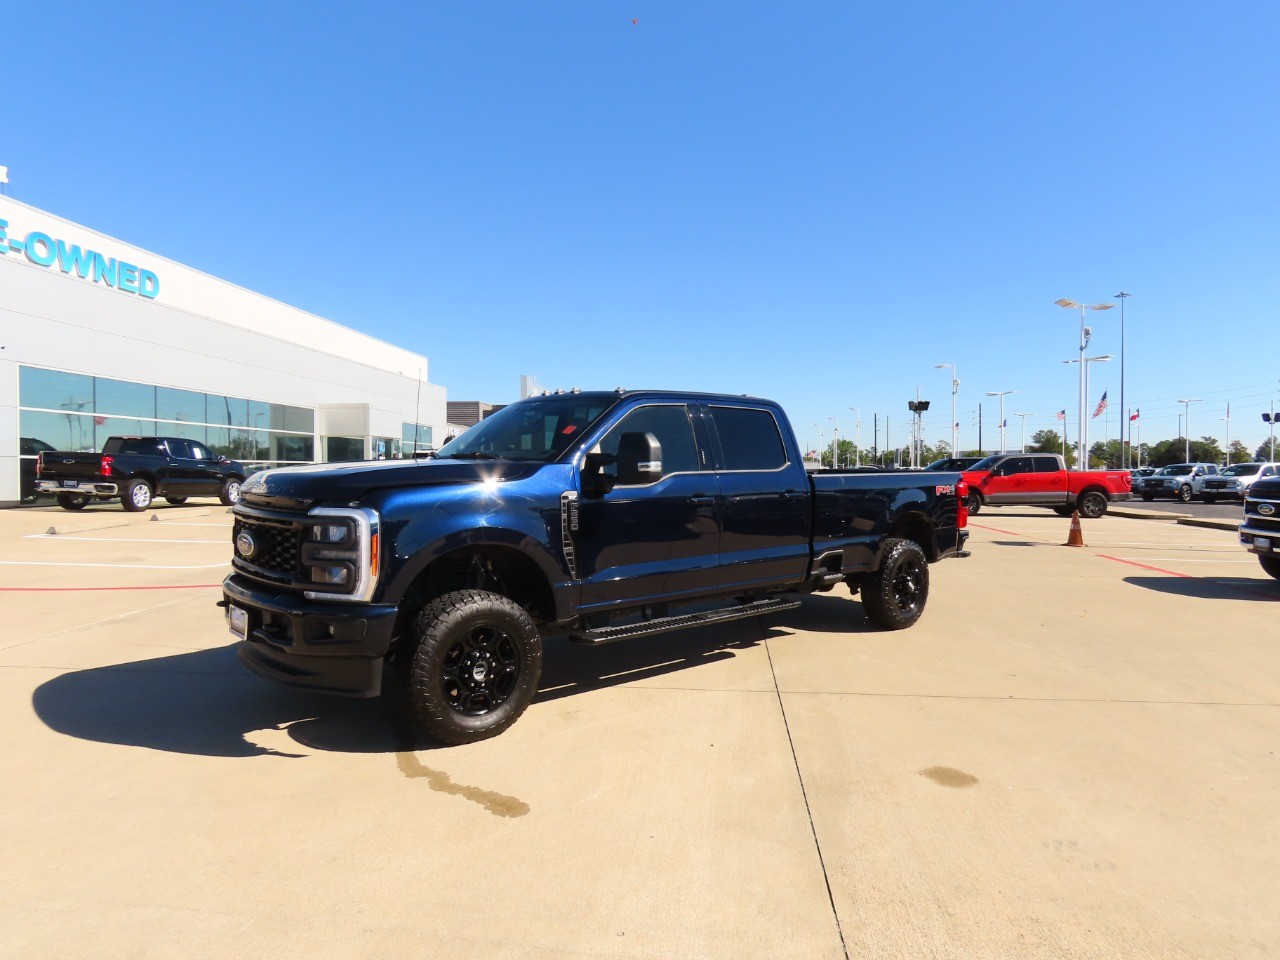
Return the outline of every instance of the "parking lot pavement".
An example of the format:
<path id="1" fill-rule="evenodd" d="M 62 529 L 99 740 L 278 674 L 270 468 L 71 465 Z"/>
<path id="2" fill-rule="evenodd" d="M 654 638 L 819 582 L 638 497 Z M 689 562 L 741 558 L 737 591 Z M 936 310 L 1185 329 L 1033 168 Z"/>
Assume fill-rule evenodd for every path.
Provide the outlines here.
<path id="1" fill-rule="evenodd" d="M 1280 665 L 1268 627 L 1280 587 L 1236 546 L 1234 533 L 1110 516 L 1084 523 L 1085 548 L 1064 548 L 1068 523 L 1044 512 L 993 510 L 973 519 L 973 558 L 934 566 L 931 602 L 922 622 L 905 632 L 874 631 L 841 587 L 784 616 L 586 650 L 551 639 L 539 698 L 504 736 L 465 748 L 436 749 L 395 728 L 382 704 L 303 695 L 256 679 L 238 667 L 215 602 L 229 549 L 229 517 L 217 507 L 197 519 L 152 521 L 144 514 L 76 540 L 42 537 L 42 511 L 0 511 L 0 594 L 9 614 L 0 648 L 0 737 L 9 774 L 0 784 L 8 849 L 0 864 L 0 957 L 588 957 L 1239 957 L 1280 950 L 1280 840 L 1271 826 L 1280 785 Z"/>

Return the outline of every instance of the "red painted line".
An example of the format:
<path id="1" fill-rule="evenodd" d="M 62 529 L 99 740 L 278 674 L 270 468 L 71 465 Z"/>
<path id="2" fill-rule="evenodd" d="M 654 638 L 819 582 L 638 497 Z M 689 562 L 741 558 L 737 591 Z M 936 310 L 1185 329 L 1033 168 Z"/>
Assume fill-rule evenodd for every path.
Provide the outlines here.
<path id="1" fill-rule="evenodd" d="M 1121 563 L 1134 566 L 1143 569 L 1185 579 L 1200 579 L 1191 575 L 1165 569 L 1133 561 L 1102 554 L 1094 554 L 1099 557 Z"/>
<path id="2" fill-rule="evenodd" d="M 101 591 L 173 590 L 204 589 L 220 588 L 222 584 L 185 585 L 118 586 L 108 587 L 0 587 L 0 592 L 76 592 Z"/>
<path id="3" fill-rule="evenodd" d="M 1024 534 L 1017 533 L 997 528 L 982 524 L 969 523 L 969 526 L 992 531 L 1011 536 L 1024 536 Z"/>

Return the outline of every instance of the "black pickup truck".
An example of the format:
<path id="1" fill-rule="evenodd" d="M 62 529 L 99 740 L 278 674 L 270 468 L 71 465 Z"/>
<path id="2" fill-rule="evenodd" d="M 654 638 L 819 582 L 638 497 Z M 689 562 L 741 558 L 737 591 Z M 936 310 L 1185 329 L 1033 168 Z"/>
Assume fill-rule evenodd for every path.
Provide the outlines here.
<path id="1" fill-rule="evenodd" d="M 1254 482 L 1245 494 L 1243 520 L 1237 530 L 1242 545 L 1256 556 L 1263 570 L 1272 577 L 1280 580 L 1280 477 L 1268 477 Z"/>
<path id="2" fill-rule="evenodd" d="M 457 744 L 497 735 L 517 719 L 538 689 L 543 636 L 560 634 L 585 644 L 598 644 L 795 608 L 799 595 L 844 584 L 860 594 L 867 619 L 888 630 L 910 627 L 926 609 L 931 562 L 965 553 L 967 513 L 959 474 L 808 472 L 783 410 L 766 400 L 705 394 L 617 391 L 550 395 L 522 400 L 483 420 L 426 460 L 276 469 L 250 477 L 234 510 L 234 564 L 221 601 L 242 662 L 260 675 L 291 685 L 355 696 L 376 696 L 386 683 L 411 722 L 437 740 Z"/>
<path id="3" fill-rule="evenodd" d="M 224 505 L 234 505 L 238 500 L 246 472 L 242 464 L 216 454 L 200 442 L 180 438 L 110 436 L 105 442 L 101 453 L 51 451 L 41 452 L 36 461 L 36 488 L 38 492 L 55 494 L 59 504 L 66 510 L 80 510 L 94 500 L 109 500 L 119 496 L 126 511 L 147 511 L 155 496 L 163 496 L 170 504 L 181 504 L 191 496 L 218 497 Z"/>

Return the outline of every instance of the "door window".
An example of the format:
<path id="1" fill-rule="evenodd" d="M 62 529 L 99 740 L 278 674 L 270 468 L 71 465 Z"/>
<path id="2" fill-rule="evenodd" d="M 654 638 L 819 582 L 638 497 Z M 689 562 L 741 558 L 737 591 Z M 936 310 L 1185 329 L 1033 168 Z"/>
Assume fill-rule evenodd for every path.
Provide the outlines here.
<path id="1" fill-rule="evenodd" d="M 711 411 L 723 454 L 725 471 L 769 471 L 781 469 L 788 463 L 780 431 L 772 414 L 767 410 L 723 407 L 712 407 Z"/>
<path id="2" fill-rule="evenodd" d="M 1060 468 L 1056 459 L 1051 457 L 1039 457 L 1033 459 L 1036 473 L 1054 473 L 1058 472 Z"/>
<path id="3" fill-rule="evenodd" d="M 1030 458 L 1024 457 L 1015 457 L 1007 460 L 1001 465 L 1000 470 L 1001 474 L 1005 476 L 1035 472 Z"/>
<path id="4" fill-rule="evenodd" d="M 189 441 L 178 439 L 170 439 L 166 441 L 170 456 L 181 459 L 194 459 Z"/>
<path id="5" fill-rule="evenodd" d="M 676 473 L 695 472 L 700 469 L 698 453 L 692 426 L 687 409 L 684 405 L 651 405 L 638 408 L 625 415 L 596 445 L 595 452 L 616 455 L 623 434 L 636 432 L 652 434 L 661 445 L 663 477 Z M 616 477 L 616 463 L 605 467 L 605 474 Z"/>

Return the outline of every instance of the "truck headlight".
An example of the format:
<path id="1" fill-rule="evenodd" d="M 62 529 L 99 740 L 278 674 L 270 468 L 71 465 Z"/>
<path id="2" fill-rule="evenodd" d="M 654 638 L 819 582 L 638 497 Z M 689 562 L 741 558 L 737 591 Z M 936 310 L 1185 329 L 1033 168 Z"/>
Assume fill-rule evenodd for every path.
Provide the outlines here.
<path id="1" fill-rule="evenodd" d="M 335 600 L 365 602 L 372 596 L 378 572 L 380 529 L 378 513 L 368 508 L 335 508 L 315 508 L 309 513 L 310 531 L 302 540 L 299 559 L 307 582 L 327 589 L 303 591 L 308 599 Z"/>

